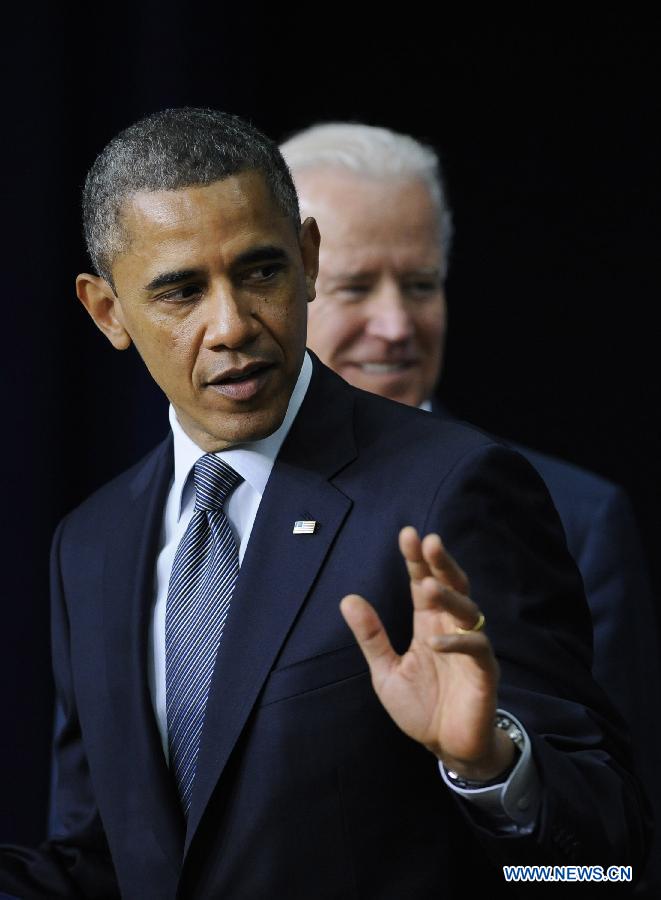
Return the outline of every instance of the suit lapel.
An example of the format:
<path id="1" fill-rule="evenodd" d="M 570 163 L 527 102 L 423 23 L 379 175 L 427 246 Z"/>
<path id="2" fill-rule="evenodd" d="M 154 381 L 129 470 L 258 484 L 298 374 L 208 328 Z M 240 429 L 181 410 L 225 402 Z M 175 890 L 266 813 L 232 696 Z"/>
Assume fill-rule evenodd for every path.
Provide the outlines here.
<path id="1" fill-rule="evenodd" d="M 265 681 L 343 521 L 351 506 L 351 501 L 327 480 L 356 457 L 353 433 L 353 399 L 347 386 L 317 364 L 303 405 L 279 455 L 261 501 L 237 583 L 216 664 L 209 695 L 186 836 L 187 851 L 207 805 Z M 300 519 L 317 521 L 312 535 L 293 535 L 293 524 Z"/>
<path id="2" fill-rule="evenodd" d="M 104 570 L 104 629 L 109 687 L 119 733 L 126 736 L 127 746 L 133 750 L 138 774 L 134 781 L 141 786 L 146 819 L 151 825 L 163 852 L 178 872 L 182 853 L 184 825 L 162 749 L 148 686 L 149 628 L 154 586 L 154 570 L 165 500 L 173 469 L 172 442 L 170 437 L 153 452 L 130 484 L 131 504 L 122 521 L 114 529 L 107 549 Z"/>

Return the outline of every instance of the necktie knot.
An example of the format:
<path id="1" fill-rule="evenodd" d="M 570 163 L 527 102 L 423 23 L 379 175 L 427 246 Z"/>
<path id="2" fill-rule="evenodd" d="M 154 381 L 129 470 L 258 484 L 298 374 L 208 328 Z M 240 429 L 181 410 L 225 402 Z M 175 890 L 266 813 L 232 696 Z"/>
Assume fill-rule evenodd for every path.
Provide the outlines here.
<path id="1" fill-rule="evenodd" d="M 212 454 L 205 454 L 196 463 L 194 467 L 194 480 L 196 493 L 195 510 L 217 510 L 222 508 L 227 498 L 232 491 L 243 479 L 233 468 Z"/>

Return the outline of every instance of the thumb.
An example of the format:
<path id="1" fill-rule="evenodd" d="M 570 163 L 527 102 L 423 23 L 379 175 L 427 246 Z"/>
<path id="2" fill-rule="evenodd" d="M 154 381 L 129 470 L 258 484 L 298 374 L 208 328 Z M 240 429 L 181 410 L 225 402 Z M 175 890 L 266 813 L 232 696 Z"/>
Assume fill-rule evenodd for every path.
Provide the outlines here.
<path id="1" fill-rule="evenodd" d="M 399 659 L 392 646 L 387 634 L 379 617 L 372 605 L 359 595 L 346 595 L 340 603 L 340 609 L 345 621 L 351 630 L 363 653 L 370 669 L 373 683 L 376 689 L 385 680 Z"/>

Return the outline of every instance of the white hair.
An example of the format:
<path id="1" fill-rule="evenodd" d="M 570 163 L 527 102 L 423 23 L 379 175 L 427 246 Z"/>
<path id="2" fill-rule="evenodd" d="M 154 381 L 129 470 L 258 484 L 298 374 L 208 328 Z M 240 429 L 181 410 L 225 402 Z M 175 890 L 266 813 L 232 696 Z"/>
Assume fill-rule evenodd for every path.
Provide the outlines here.
<path id="1" fill-rule="evenodd" d="M 447 201 L 439 159 L 434 149 L 408 136 L 385 128 L 359 124 L 337 122 L 314 125 L 297 133 L 280 145 L 280 150 L 296 182 L 296 175 L 305 170 L 329 168 L 341 170 L 376 179 L 420 179 L 425 183 L 438 211 L 439 230 L 445 268 L 447 268 L 453 231 L 452 216 Z"/>

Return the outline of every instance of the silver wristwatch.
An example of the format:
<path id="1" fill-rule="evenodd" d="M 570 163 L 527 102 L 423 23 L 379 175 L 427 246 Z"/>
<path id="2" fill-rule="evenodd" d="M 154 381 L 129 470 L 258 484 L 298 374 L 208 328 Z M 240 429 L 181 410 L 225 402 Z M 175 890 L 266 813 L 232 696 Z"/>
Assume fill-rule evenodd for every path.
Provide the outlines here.
<path id="1" fill-rule="evenodd" d="M 495 717 L 495 726 L 500 729 L 504 730 L 507 735 L 512 741 L 521 754 L 523 750 L 525 741 L 523 732 L 515 722 L 505 714 L 497 713 Z"/>
<path id="2" fill-rule="evenodd" d="M 502 729 L 513 742 L 515 749 L 515 756 L 510 766 L 496 777 L 486 782 L 478 782 L 462 778 L 455 772 L 444 767 L 447 776 L 453 785 L 461 789 L 474 790 L 494 786 L 505 782 L 515 767 L 523 750 L 525 742 L 524 735 L 519 726 L 509 717 L 502 713 L 496 713 L 494 723 L 497 728 Z"/>

